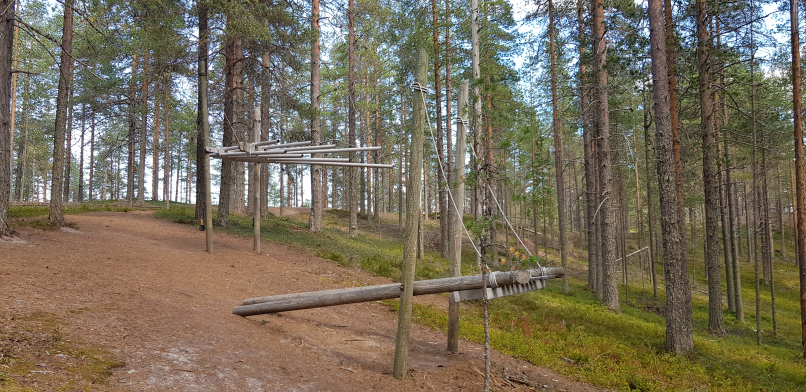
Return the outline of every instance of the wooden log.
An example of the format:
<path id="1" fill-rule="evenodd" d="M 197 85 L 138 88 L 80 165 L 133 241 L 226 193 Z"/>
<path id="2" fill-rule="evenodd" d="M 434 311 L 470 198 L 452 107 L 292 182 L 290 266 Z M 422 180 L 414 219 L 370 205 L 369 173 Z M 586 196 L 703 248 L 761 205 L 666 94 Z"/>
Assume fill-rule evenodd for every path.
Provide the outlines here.
<path id="1" fill-rule="evenodd" d="M 389 299 L 399 298 L 403 287 L 400 283 L 392 283 L 380 285 L 352 288 L 340 289 L 252 298 L 244 300 L 244 305 L 237 307 L 233 310 L 234 314 L 244 316 L 288 311 Z M 424 295 L 482 288 L 482 275 L 466 276 L 417 281 L 413 285 L 413 295 Z M 498 272 L 492 274 L 498 287 L 527 283 L 534 277 L 544 276 L 550 278 L 564 276 L 563 268 L 544 268 L 544 269 Z"/>

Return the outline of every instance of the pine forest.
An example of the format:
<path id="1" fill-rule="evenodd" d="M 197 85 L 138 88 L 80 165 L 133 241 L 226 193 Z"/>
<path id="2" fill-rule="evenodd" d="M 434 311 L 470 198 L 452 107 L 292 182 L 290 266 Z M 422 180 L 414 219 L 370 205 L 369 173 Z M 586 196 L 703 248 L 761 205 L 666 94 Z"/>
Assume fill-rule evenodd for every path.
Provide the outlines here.
<path id="1" fill-rule="evenodd" d="M 794 0 L 309 0 L 0 0 L 0 301 L 0 389 L 7 390 L 297 390 L 717 390 L 806 391 L 806 168 L 800 31 L 806 30 L 806 3 Z M 317 306 L 364 303 L 272 314 L 266 310 L 240 310 L 269 299 L 246 301 L 232 315 L 229 303 L 260 295 L 279 295 L 285 302 L 325 289 L 363 298 Z M 217 346 L 214 356 L 184 340 L 194 335 L 213 340 L 238 329 L 247 351 Z M 190 349 L 192 359 L 147 367 L 168 342 Z M 423 289 L 450 279 L 464 282 L 479 275 L 478 288 Z M 245 362 L 262 356 L 252 373 L 221 367 L 221 361 Z M 364 297 L 376 284 L 398 282 L 390 297 Z M 170 304 L 164 297 L 187 302 L 188 320 Z M 386 320 L 386 331 L 364 329 L 376 316 Z M 169 321 L 135 321 L 153 309 Z M 379 338 L 381 343 L 351 352 L 346 346 Z M 329 344 L 322 327 L 343 333 Z M 323 373 L 302 375 L 303 364 L 319 367 Z M 187 329 L 183 338 L 154 331 Z M 495 291 L 507 285 L 521 287 L 516 294 Z M 206 321 L 197 305 L 221 318 Z M 277 261 L 248 261 L 257 253 Z M 255 233 L 253 253 L 244 243 Z M 353 321 L 337 312 L 362 314 Z M 141 353 L 127 351 L 134 340 Z"/>

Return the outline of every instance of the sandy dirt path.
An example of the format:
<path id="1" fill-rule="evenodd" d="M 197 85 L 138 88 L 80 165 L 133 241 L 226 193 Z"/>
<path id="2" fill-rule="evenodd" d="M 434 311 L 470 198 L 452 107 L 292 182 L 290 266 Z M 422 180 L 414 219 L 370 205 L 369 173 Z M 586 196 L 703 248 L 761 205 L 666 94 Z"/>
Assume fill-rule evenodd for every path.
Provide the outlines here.
<path id="1" fill-rule="evenodd" d="M 484 354 L 480 345 L 461 341 L 459 355 L 445 352 L 445 334 L 414 324 L 409 362 L 410 376 L 401 382 L 391 377 L 397 316 L 381 303 L 365 303 L 244 318 L 231 314 L 232 308 L 250 297 L 346 287 L 347 282 L 357 285 L 388 283 L 359 270 L 343 268 L 291 246 L 263 243 L 264 255 L 251 253 L 251 239 L 215 233 L 215 254 L 204 252 L 204 235 L 192 227 L 154 218 L 149 211 L 121 213 L 96 213 L 68 216 L 68 220 L 77 223 L 77 228 L 48 231 L 20 228 L 16 242 L 0 242 L 0 307 L 14 318 L 40 312 L 53 313 L 60 321 L 62 335 L 105 348 L 126 366 L 114 369 L 107 385 L 99 386 L 98 390 L 143 391 L 183 390 L 188 391 L 481 391 Z M 495 376 L 492 384 L 495 390 L 528 390 L 532 388 L 503 380 L 502 372 L 529 380 L 542 390 L 597 390 L 589 385 L 577 383 L 555 373 L 494 352 Z M 36 384 L 48 391 L 46 376 L 32 376 L 19 383 L 23 386 Z M 446 301 L 445 297 L 432 297 L 429 301 Z"/>

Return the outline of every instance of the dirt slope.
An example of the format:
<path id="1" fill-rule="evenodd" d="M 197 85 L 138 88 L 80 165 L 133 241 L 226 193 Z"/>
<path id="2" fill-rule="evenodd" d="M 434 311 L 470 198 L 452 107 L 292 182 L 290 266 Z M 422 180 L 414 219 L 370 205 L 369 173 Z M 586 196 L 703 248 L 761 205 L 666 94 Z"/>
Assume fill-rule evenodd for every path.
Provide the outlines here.
<path id="1" fill-rule="evenodd" d="M 77 223 L 78 230 L 41 231 L 22 227 L 17 240 L 0 242 L 0 308 L 7 320 L 20 320 L 43 311 L 59 319 L 61 336 L 102 347 L 126 365 L 113 369 L 107 385 L 94 385 L 93 390 L 148 391 L 180 390 L 191 391 L 230 390 L 255 391 L 453 391 L 482 390 L 483 354 L 481 346 L 462 341 L 459 355 L 445 352 L 445 334 L 418 325 L 412 328 L 411 376 L 401 382 L 391 377 L 397 317 L 382 304 L 367 303 L 243 318 L 230 313 L 244 298 L 387 282 L 358 270 L 345 269 L 287 245 L 263 244 L 264 255 L 251 253 L 251 240 L 215 233 L 215 254 L 204 252 L 204 235 L 194 228 L 156 219 L 148 212 L 98 213 L 71 216 L 67 219 Z M 504 380 L 503 373 L 527 379 L 541 389 L 578 391 L 595 389 L 495 352 L 493 390 L 531 390 L 524 385 Z M 74 376 L 51 359 L 41 369 L 14 379 L 20 386 L 54 390 Z M 426 298 L 429 302 L 445 301 L 445 297 Z M 77 358 L 59 357 L 65 361 L 81 361 Z"/>

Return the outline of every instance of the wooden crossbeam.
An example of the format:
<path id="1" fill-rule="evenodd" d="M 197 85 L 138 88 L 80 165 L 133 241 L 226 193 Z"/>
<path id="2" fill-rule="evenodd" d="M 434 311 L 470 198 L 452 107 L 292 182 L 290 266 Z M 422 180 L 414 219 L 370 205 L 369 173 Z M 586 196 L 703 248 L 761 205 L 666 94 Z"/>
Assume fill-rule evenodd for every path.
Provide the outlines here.
<path id="1" fill-rule="evenodd" d="M 321 145 L 311 145 L 311 141 L 284 143 L 275 140 L 251 143 L 241 142 L 236 146 L 222 147 L 207 147 L 205 150 L 211 158 L 218 158 L 224 160 L 240 162 L 263 163 L 300 164 L 329 166 L 356 167 L 391 169 L 394 165 L 373 163 L 351 162 L 346 158 L 324 157 L 312 158 L 303 155 L 376 151 L 383 149 L 377 146 L 339 148 L 335 144 Z"/>

